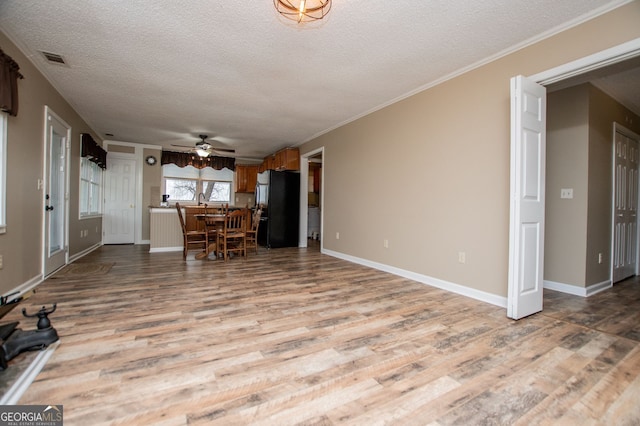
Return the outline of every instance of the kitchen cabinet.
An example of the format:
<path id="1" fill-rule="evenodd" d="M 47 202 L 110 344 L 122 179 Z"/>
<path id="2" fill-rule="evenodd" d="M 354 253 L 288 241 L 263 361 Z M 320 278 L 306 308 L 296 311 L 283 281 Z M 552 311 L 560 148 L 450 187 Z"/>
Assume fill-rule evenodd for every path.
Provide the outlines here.
<path id="1" fill-rule="evenodd" d="M 268 170 L 273 170 L 275 169 L 274 165 L 275 159 L 275 155 L 269 155 L 263 159 L 263 161 L 260 167 L 260 173 L 261 173 Z"/>
<path id="2" fill-rule="evenodd" d="M 275 153 L 275 159 L 274 170 L 286 170 L 299 171 L 300 167 L 299 158 L 299 148 L 286 148 L 279 151 Z"/>
<path id="3" fill-rule="evenodd" d="M 236 165 L 236 187 L 235 192 L 244 193 L 254 193 L 257 182 L 257 175 L 260 169 L 260 165 Z"/>
<path id="4" fill-rule="evenodd" d="M 259 172 L 263 172 L 269 170 L 286 171 L 284 170 L 299 171 L 300 167 L 300 154 L 298 148 L 285 148 L 278 151 L 275 154 L 265 157 L 259 169 Z"/>

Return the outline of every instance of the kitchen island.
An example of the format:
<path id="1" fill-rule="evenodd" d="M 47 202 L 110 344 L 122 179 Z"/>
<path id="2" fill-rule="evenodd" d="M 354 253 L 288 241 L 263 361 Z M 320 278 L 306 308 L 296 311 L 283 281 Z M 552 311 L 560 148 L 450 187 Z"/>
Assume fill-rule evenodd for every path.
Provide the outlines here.
<path id="1" fill-rule="evenodd" d="M 150 253 L 158 252 L 183 251 L 183 236 L 176 208 L 174 207 L 160 207 L 150 206 Z"/>
<path id="2" fill-rule="evenodd" d="M 183 237 L 180 223 L 175 206 L 164 207 L 154 206 L 150 206 L 150 253 L 179 251 L 183 251 Z M 188 205 L 181 206 L 187 230 L 203 229 L 204 225 L 201 220 L 199 220 L 194 216 L 204 213 L 204 206 Z M 207 207 L 208 211 L 216 210 L 221 207 L 218 205 L 212 205 Z M 238 209 L 241 207 L 234 207 L 230 206 L 230 210 Z"/>

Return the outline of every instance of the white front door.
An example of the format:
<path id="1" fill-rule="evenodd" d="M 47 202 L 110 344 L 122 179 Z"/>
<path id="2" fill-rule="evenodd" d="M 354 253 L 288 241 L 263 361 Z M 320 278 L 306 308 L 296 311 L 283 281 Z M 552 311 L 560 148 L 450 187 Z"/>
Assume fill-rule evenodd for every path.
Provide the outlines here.
<path id="1" fill-rule="evenodd" d="M 638 148 L 638 142 L 616 130 L 614 144 L 614 206 L 613 229 L 612 272 L 612 282 L 614 283 L 634 275 L 636 270 L 637 242 L 638 168 L 639 155 Z"/>
<path id="2" fill-rule="evenodd" d="M 507 314 L 510 318 L 519 319 L 542 310 L 543 292 L 544 228 L 545 204 L 546 106 L 546 88 L 522 76 L 511 78 L 511 135 L 510 224 L 508 291 L 508 301 Z"/>
<path id="3" fill-rule="evenodd" d="M 133 244 L 135 240 L 135 202 L 136 160 L 129 156 L 121 156 L 110 154 L 106 171 L 105 200 L 103 220 L 103 228 L 104 232 L 103 239 L 103 244 Z"/>
<path id="4" fill-rule="evenodd" d="M 46 113 L 45 161 L 44 204 L 44 242 L 43 273 L 46 277 L 67 263 L 67 219 L 68 181 L 67 177 L 68 163 L 68 144 L 70 136 L 70 127 L 47 108 Z"/>

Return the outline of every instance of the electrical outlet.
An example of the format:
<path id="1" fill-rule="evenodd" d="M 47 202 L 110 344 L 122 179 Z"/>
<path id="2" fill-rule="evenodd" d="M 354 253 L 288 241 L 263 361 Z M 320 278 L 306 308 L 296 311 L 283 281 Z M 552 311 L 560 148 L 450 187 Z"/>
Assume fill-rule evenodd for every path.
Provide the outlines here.
<path id="1" fill-rule="evenodd" d="M 338 241 L 340 237 L 340 233 L 338 232 L 336 232 L 336 238 Z"/>
<path id="2" fill-rule="evenodd" d="M 561 198 L 564 199 L 573 199 L 573 189 L 571 188 L 564 188 L 562 189 L 561 190 Z"/>
<path id="3" fill-rule="evenodd" d="M 4 256 L 0 255 L 0 269 L 4 268 L 3 267 L 3 257 Z"/>
<path id="4" fill-rule="evenodd" d="M 464 252 L 459 252 L 458 255 L 458 262 L 462 264 L 465 264 L 466 262 L 466 253 Z"/>
<path id="5" fill-rule="evenodd" d="M 389 248 L 389 243 L 388 239 L 384 239 L 383 242 L 383 247 L 385 248 Z"/>
<path id="6" fill-rule="evenodd" d="M 604 254 L 600 253 L 598 255 L 598 263 L 601 264 L 602 264 L 603 260 L 603 255 Z"/>

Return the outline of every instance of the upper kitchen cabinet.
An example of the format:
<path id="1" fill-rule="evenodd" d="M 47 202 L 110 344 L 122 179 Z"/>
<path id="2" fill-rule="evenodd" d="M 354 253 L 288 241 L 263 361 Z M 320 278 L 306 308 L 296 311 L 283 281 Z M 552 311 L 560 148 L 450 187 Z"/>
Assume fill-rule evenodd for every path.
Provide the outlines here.
<path id="1" fill-rule="evenodd" d="M 270 155 L 264 158 L 259 171 L 262 172 L 269 170 L 274 170 L 275 168 L 274 163 L 275 165 L 275 155 Z"/>
<path id="2" fill-rule="evenodd" d="M 260 165 L 236 165 L 236 187 L 235 192 L 244 193 L 254 193 L 257 182 L 257 175 L 260 169 Z"/>
<path id="3" fill-rule="evenodd" d="M 300 156 L 298 148 L 286 148 L 276 152 L 274 166 L 275 170 L 286 170 L 299 171 L 300 167 L 299 156 Z"/>
<path id="4" fill-rule="evenodd" d="M 281 171 L 285 170 L 294 171 L 299 171 L 300 167 L 300 156 L 298 148 L 285 148 L 272 155 L 265 157 L 260 167 L 260 172 L 268 170 L 276 170 Z"/>

